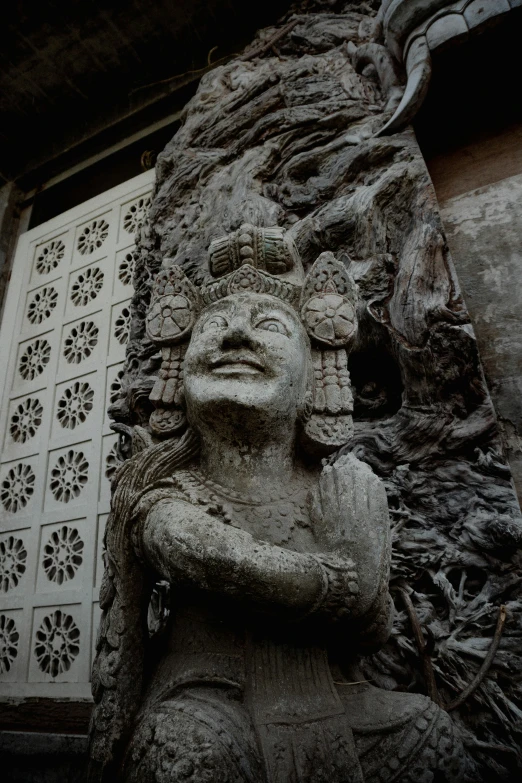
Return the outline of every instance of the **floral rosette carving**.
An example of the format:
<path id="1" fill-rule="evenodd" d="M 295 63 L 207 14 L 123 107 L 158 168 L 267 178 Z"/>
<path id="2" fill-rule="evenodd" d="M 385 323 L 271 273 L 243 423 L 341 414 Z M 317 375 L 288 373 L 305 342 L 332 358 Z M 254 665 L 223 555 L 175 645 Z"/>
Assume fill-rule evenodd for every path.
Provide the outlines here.
<path id="1" fill-rule="evenodd" d="M 264 288 L 264 281 L 262 275 L 253 267 L 249 264 L 245 264 L 233 274 L 228 283 L 228 294 L 235 294 L 242 293 L 246 291 L 257 293 L 263 292 Z"/>
<path id="2" fill-rule="evenodd" d="M 302 321 L 312 342 L 312 352 L 314 368 L 314 399 L 313 412 L 305 427 L 305 436 L 311 448 L 321 454 L 326 454 L 346 444 L 353 433 L 353 404 L 348 367 L 348 353 L 355 341 L 357 333 L 357 316 L 356 312 L 357 288 L 350 274 L 343 263 L 337 260 L 331 252 L 325 252 L 319 256 L 306 277 L 301 294 L 300 311 Z"/>
<path id="3" fill-rule="evenodd" d="M 351 302 L 344 297 L 336 293 L 326 293 L 326 292 L 309 300 L 303 307 L 302 318 L 310 336 L 321 342 L 333 347 L 340 347 L 346 345 L 356 330 L 356 317 L 355 310 Z"/>
<path id="4" fill-rule="evenodd" d="M 153 305 L 147 317 L 147 333 L 152 340 L 160 345 L 183 339 L 191 330 L 194 323 L 194 316 L 190 302 L 187 297 L 178 294 L 163 296 Z"/>
<path id="5" fill-rule="evenodd" d="M 301 299 L 301 317 L 310 337 L 321 345 L 333 348 L 347 347 L 353 342 L 357 332 L 357 319 L 355 305 L 357 294 L 355 283 L 342 263 L 328 251 L 320 255 L 310 271 L 304 284 Z"/>
<path id="6" fill-rule="evenodd" d="M 146 319 L 147 334 L 154 343 L 160 345 L 176 343 L 188 337 L 194 324 L 198 308 L 199 298 L 197 290 L 186 277 L 179 265 L 175 265 L 166 271 L 159 274 L 155 284 L 153 294 L 153 302 Z"/>
<path id="7" fill-rule="evenodd" d="M 185 423 L 185 416 L 181 406 L 183 382 L 183 363 L 186 347 L 200 307 L 200 297 L 196 288 L 188 279 L 179 265 L 174 265 L 159 274 L 154 285 L 152 303 L 146 319 L 146 328 L 149 339 L 161 349 L 162 363 L 150 397 L 156 409 L 150 417 L 150 426 L 154 433 L 161 437 L 166 437 L 182 428 Z"/>

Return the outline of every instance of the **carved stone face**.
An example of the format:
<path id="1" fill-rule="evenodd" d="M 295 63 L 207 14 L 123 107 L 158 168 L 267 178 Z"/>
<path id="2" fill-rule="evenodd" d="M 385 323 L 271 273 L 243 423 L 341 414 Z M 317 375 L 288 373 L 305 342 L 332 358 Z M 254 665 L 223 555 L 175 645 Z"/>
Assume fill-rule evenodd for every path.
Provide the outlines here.
<path id="1" fill-rule="evenodd" d="M 228 414 L 253 412 L 260 416 L 260 422 L 269 420 L 293 425 L 304 405 L 311 363 L 309 340 L 297 315 L 291 307 L 271 296 L 252 293 L 245 293 L 225 298 L 207 308 L 196 323 L 184 362 L 184 387 L 189 419 L 195 428 L 202 417 L 208 424 L 210 414 L 228 418 Z M 216 419 L 216 428 L 221 423 Z"/>

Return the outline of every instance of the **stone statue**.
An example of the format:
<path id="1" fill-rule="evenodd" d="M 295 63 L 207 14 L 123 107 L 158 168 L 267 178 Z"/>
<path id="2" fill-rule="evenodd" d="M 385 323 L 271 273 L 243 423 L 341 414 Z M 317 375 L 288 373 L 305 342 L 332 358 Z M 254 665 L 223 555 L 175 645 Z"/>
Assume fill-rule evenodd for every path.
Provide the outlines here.
<path id="1" fill-rule="evenodd" d="M 199 783 L 352 783 L 366 781 L 465 781 L 472 770 L 450 717 L 426 696 L 376 689 L 358 670 L 358 659 L 384 644 L 390 632 L 393 607 L 388 589 L 390 550 L 388 506 L 383 483 L 366 464 L 342 449 L 352 436 L 352 399 L 347 361 L 357 330 L 357 289 L 348 270 L 348 259 L 338 260 L 330 253 L 321 254 L 305 278 L 294 242 L 281 229 L 245 226 L 210 245 L 209 277 L 197 288 L 177 265 L 166 267 L 156 280 L 147 321 L 147 336 L 161 351 L 162 365 L 150 397 L 156 407 L 149 423 L 154 437 L 137 427 L 134 456 L 122 466 L 114 479 L 112 512 L 106 534 L 106 568 L 100 603 L 104 609 L 93 675 L 95 706 L 91 729 L 91 780 L 122 780 L 131 783 L 193 781 Z"/>

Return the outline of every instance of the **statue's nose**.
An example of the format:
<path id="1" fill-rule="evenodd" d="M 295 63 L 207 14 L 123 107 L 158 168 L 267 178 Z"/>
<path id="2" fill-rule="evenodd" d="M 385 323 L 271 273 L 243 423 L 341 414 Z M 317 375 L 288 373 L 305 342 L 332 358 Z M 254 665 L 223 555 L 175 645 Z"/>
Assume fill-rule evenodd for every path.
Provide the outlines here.
<path id="1" fill-rule="evenodd" d="M 252 346 L 254 341 L 252 333 L 249 325 L 241 319 L 235 319 L 230 324 L 223 336 L 223 348 L 229 348 L 241 346 Z"/>

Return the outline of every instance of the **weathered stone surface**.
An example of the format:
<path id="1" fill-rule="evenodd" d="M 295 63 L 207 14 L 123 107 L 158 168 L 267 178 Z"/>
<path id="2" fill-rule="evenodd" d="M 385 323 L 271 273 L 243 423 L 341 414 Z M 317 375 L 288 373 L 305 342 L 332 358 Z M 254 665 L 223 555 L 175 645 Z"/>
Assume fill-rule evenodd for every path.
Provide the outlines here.
<path id="1" fill-rule="evenodd" d="M 383 647 L 391 631 L 392 603 L 389 592 L 390 524 L 385 486 L 369 466 L 350 453 L 334 453 L 351 441 L 353 403 L 346 357 L 357 340 L 357 289 L 348 269 L 329 252 L 322 253 L 305 276 L 294 242 L 279 228 L 257 228 L 247 223 L 210 245 L 209 276 L 200 288 L 190 283 L 178 264 L 158 274 L 147 319 L 147 337 L 162 350 L 163 362 L 150 399 L 155 403 L 150 429 L 164 441 L 141 449 L 115 476 L 112 512 L 106 532 L 107 566 L 99 601 L 104 611 L 93 672 L 94 708 L 91 735 L 92 777 L 107 780 L 116 774 L 129 783 L 179 779 L 280 783 L 291 780 L 337 783 L 372 779 L 376 761 L 406 782 L 413 757 L 423 776 L 439 772 L 455 783 L 470 778 L 475 767 L 464 751 L 459 733 L 440 706 L 411 693 L 395 697 L 361 679 L 356 658 Z M 149 641 L 144 617 L 154 581 L 168 586 L 174 599 L 155 617 L 154 630 L 163 631 L 164 639 Z M 156 647 L 157 664 L 147 669 L 151 643 Z M 320 455 L 331 454 L 330 463 L 320 467 Z M 116 750 L 130 738 L 126 753 Z"/>
<path id="2" fill-rule="evenodd" d="M 374 28 L 371 17 L 348 8 L 337 13 L 308 12 L 288 19 L 285 27 L 263 31 L 255 45 L 238 60 L 207 75 L 186 111 L 185 124 L 158 160 L 158 181 L 148 223 L 142 231 L 124 396 L 112 412 L 122 429 L 143 445 L 153 442 L 148 421 L 154 409 L 149 398 L 163 361 L 157 346 L 144 331 L 155 273 L 179 264 L 196 287 L 207 278 L 207 250 L 211 242 L 247 223 L 260 227 L 284 226 L 295 243 L 306 271 L 325 250 L 343 260 L 359 287 L 358 335 L 350 350 L 350 370 L 354 395 L 355 434 L 341 451 L 369 464 L 386 485 L 392 520 L 392 587 L 397 609 L 390 643 L 361 663 L 361 677 L 387 689 L 425 690 L 444 703 L 455 701 L 476 675 L 491 645 L 501 604 L 507 605 L 507 628 L 490 667 L 455 714 L 481 767 L 474 779 L 509 779 L 520 742 L 517 705 L 520 652 L 518 573 L 522 525 L 510 474 L 501 453 L 495 419 L 479 362 L 475 339 L 448 252 L 431 183 L 411 131 L 380 139 L 375 136 L 391 115 L 373 68 L 357 73 L 352 64 L 353 47 L 369 44 Z M 118 681 L 118 668 L 129 663 L 140 668 L 142 626 L 130 607 L 142 606 L 144 573 L 139 565 L 126 570 L 114 563 L 104 600 L 110 610 L 102 644 L 107 661 L 97 669 L 101 700 Z M 137 706 L 140 682 L 124 676 L 121 712 L 99 712 L 98 732 L 128 731 L 128 716 Z M 151 720 L 133 741 L 135 759 L 144 758 L 154 730 L 167 744 L 166 714 L 151 715 Z M 180 469 L 196 457 L 196 443 L 185 439 L 163 446 Z M 419 653 L 405 607 L 416 613 L 430 641 L 421 651 L 426 681 L 420 675 Z M 144 487 L 162 475 L 146 456 L 133 477 Z M 368 779 L 391 778 L 380 754 L 373 773 L 357 750 Z M 151 546 L 159 563 L 165 551 L 164 574 L 172 581 L 166 539 Z M 409 711 L 397 693 L 385 696 L 388 713 Z M 179 729 L 188 747 L 196 729 L 189 721 Z M 230 463 L 223 479 L 235 477 L 243 462 Z M 128 499 L 115 507 L 122 521 L 128 518 Z M 288 585 L 278 593 L 291 603 L 294 594 Z M 129 536 L 115 527 L 113 545 Z M 306 596 L 314 593 L 314 577 L 310 570 Z M 184 631 L 179 637 L 181 646 L 191 643 Z M 230 726 L 238 725 L 238 717 L 230 715 Z M 167 526 L 168 513 L 156 521 Z"/>
<path id="3" fill-rule="evenodd" d="M 522 251 L 520 247 L 520 237 L 522 233 L 522 176 L 518 175 L 451 199 L 445 203 L 442 214 L 450 246 L 457 263 L 457 270 L 476 331 L 485 372 L 499 418 L 509 461 L 520 499 L 522 494 L 522 331 L 519 317 L 522 307 L 522 292 L 520 286 L 520 271 L 522 267 Z"/>

